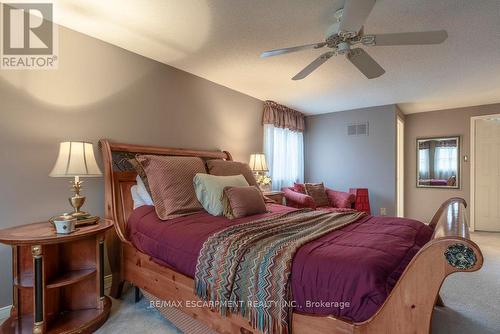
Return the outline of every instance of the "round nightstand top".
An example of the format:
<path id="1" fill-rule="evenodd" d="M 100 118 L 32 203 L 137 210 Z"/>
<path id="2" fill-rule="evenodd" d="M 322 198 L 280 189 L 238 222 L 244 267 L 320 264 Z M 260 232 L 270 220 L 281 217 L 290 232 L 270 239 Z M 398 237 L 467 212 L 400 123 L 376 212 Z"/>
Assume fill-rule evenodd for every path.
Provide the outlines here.
<path id="1" fill-rule="evenodd" d="M 102 232 L 112 227 L 114 223 L 110 220 L 101 218 L 96 224 L 79 227 L 71 234 L 57 234 L 54 228 L 50 222 L 42 222 L 13 227 L 0 230 L 0 243 L 17 245 L 20 244 L 50 244 L 67 242 Z"/>

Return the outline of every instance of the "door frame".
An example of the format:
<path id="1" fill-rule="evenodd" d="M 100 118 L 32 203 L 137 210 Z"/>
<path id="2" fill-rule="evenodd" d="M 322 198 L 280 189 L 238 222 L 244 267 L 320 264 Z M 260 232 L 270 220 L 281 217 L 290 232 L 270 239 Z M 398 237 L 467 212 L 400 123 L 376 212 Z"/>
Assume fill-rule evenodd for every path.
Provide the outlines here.
<path id="1" fill-rule="evenodd" d="M 476 132 L 475 127 L 475 123 L 477 120 L 488 119 L 494 117 L 499 117 L 500 119 L 500 114 L 488 114 L 490 115 L 472 116 L 470 122 L 470 160 L 469 158 L 470 164 L 470 201 L 469 205 L 470 211 L 470 228 L 469 226 L 470 231 L 475 231 L 475 160 L 475 136 Z"/>
<path id="2" fill-rule="evenodd" d="M 405 207 L 405 143 L 405 120 L 397 114 L 396 121 L 396 216 L 400 217 L 404 217 Z"/>

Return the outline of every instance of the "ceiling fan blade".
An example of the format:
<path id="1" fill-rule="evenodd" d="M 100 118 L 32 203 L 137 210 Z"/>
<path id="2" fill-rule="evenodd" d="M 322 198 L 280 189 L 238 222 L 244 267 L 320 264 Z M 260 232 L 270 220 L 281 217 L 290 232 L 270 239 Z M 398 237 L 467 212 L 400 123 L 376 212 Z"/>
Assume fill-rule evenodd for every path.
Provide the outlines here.
<path id="1" fill-rule="evenodd" d="M 344 6 L 339 28 L 341 32 L 347 32 L 358 33 L 361 29 L 367 19 L 375 4 L 376 0 L 346 0 Z"/>
<path id="2" fill-rule="evenodd" d="M 448 35 L 445 30 L 439 30 L 437 31 L 414 32 L 400 33 L 396 33 L 375 35 L 374 45 L 379 46 L 402 45 L 418 45 L 435 44 L 439 44 L 443 42 L 447 39 Z"/>
<path id="3" fill-rule="evenodd" d="M 324 53 L 321 55 L 308 65 L 301 71 L 295 75 L 292 79 L 293 80 L 300 80 L 305 78 L 306 77 L 335 54 L 334 52 L 331 51 Z"/>
<path id="4" fill-rule="evenodd" d="M 279 49 L 272 50 L 263 52 L 261 55 L 262 58 L 285 54 L 288 53 L 295 52 L 308 49 L 317 49 L 325 46 L 328 43 L 322 42 L 320 43 L 309 44 L 305 45 L 292 47 Z"/>
<path id="5" fill-rule="evenodd" d="M 363 49 L 359 48 L 356 48 L 351 50 L 347 57 L 349 61 L 369 79 L 375 78 L 380 76 L 384 74 L 385 70 L 367 53 Z"/>

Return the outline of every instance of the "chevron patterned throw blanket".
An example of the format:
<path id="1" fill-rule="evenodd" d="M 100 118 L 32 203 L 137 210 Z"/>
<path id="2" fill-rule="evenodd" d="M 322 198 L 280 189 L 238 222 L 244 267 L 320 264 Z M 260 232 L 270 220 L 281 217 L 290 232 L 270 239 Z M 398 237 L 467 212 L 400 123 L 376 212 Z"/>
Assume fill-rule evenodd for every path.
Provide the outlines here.
<path id="1" fill-rule="evenodd" d="M 195 288 L 198 296 L 208 302 L 209 306 L 217 310 L 223 315 L 230 313 L 238 313 L 247 318 L 255 329 L 271 334 L 283 334 L 290 333 L 293 304 L 289 282 L 293 257 L 297 250 L 306 243 L 356 221 L 366 213 L 356 211 L 336 213 L 304 209 L 276 215 L 255 221 L 232 226 L 209 237 L 202 247 L 197 263 L 195 277 Z"/>

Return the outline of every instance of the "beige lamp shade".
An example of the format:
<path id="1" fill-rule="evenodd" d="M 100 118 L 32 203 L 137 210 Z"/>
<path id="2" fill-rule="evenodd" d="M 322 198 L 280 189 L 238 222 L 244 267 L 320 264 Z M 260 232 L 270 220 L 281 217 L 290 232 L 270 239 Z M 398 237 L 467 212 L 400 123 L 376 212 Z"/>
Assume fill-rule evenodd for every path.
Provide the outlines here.
<path id="1" fill-rule="evenodd" d="M 267 172 L 268 170 L 265 154 L 261 153 L 254 153 L 256 154 L 251 154 L 250 158 L 250 162 L 249 164 L 252 171 L 257 172 Z"/>
<path id="2" fill-rule="evenodd" d="M 60 142 L 59 153 L 56 162 L 50 174 L 51 177 L 73 177 L 77 176 L 86 177 L 94 177 L 103 176 L 98 166 L 95 158 L 92 143 L 84 142 Z"/>

